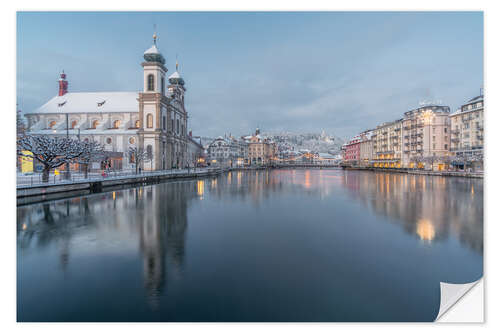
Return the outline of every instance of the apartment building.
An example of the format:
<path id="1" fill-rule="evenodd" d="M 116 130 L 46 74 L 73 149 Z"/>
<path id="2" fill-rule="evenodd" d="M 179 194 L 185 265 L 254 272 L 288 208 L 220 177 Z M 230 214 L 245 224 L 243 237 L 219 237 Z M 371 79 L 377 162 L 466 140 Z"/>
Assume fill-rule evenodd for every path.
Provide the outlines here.
<path id="1" fill-rule="evenodd" d="M 374 167 L 383 168 L 398 168 L 402 167 L 402 129 L 403 123 L 402 119 L 398 119 L 398 120 L 381 124 L 374 129 L 372 133 L 372 153 L 373 157 L 371 165 Z"/>
<path id="2" fill-rule="evenodd" d="M 469 100 L 465 103 L 455 112 L 450 115 L 451 125 L 451 151 L 453 155 L 462 158 L 454 161 L 454 165 L 460 168 L 467 167 L 468 162 L 471 164 L 475 164 L 474 167 L 482 169 L 482 165 L 484 141 L 484 96 L 480 95 Z"/>
<path id="3" fill-rule="evenodd" d="M 436 105 L 426 105 L 404 113 L 404 117 L 402 121 L 403 129 L 403 146 L 402 165 L 406 168 L 421 168 L 439 170 L 445 170 L 447 163 L 447 158 L 449 155 L 450 143 L 451 139 L 450 132 L 450 109 L 448 106 Z"/>

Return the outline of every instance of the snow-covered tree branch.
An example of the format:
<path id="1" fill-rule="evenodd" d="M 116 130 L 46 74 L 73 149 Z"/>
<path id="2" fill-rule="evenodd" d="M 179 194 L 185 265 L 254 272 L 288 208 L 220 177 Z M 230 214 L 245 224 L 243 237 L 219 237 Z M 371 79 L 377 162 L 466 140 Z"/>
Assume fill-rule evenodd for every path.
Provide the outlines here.
<path id="1" fill-rule="evenodd" d="M 66 163 L 70 163 L 82 155 L 83 151 L 81 143 L 73 139 L 62 137 L 40 136 L 24 135 L 17 140 L 17 154 L 21 156 L 31 157 L 37 159 L 43 166 L 43 174 L 42 178 L 43 182 L 48 182 L 50 170 L 58 167 Z M 30 152 L 34 155 L 25 154 L 25 150 Z"/>

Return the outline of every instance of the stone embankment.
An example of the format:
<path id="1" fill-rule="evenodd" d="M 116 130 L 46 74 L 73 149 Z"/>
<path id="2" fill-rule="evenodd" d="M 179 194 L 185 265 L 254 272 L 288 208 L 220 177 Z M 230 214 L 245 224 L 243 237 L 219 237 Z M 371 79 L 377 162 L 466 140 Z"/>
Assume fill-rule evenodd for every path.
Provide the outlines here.
<path id="1" fill-rule="evenodd" d="M 477 172 L 455 171 L 434 171 L 426 170 L 404 169 L 379 168 L 365 167 L 344 167 L 344 170 L 372 171 L 378 172 L 395 173 L 402 173 L 418 175 L 439 176 L 467 177 L 468 178 L 483 178 L 485 173 L 481 172 Z"/>

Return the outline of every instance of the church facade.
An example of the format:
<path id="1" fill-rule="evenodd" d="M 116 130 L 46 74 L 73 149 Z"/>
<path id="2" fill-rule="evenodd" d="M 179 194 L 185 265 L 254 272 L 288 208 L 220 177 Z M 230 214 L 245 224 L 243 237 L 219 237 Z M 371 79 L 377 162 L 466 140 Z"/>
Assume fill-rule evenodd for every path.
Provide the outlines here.
<path id="1" fill-rule="evenodd" d="M 135 161 L 128 154 L 129 147 L 140 147 L 152 157 L 139 166 L 144 170 L 159 170 L 186 167 L 189 163 L 187 153 L 188 140 L 187 129 L 187 113 L 184 102 L 186 89 L 185 83 L 178 70 L 178 63 L 174 73 L 167 77 L 167 69 L 165 65 L 165 59 L 157 47 L 155 34 L 152 47 L 144 52 L 143 73 L 143 90 L 139 92 L 68 92 L 68 83 L 65 72 L 61 73 L 59 81 L 59 93 L 42 106 L 25 114 L 28 122 L 27 134 L 38 135 L 47 135 L 68 136 L 82 141 L 93 140 L 98 142 L 103 146 L 108 158 L 112 161 L 112 169 L 135 169 Z"/>

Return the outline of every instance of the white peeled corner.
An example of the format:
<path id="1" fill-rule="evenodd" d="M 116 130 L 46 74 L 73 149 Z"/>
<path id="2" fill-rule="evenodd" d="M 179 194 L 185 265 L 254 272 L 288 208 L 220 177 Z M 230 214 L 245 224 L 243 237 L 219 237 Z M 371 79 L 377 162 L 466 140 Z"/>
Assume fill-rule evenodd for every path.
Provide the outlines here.
<path id="1" fill-rule="evenodd" d="M 441 282 L 440 287 L 441 296 L 440 303 L 440 309 L 435 321 L 440 322 L 483 322 L 483 291 L 483 280 L 482 278 L 474 282 L 465 284 L 453 284 Z M 481 288 L 474 288 L 478 292 L 472 293 L 470 300 L 467 296 L 464 297 L 472 288 L 479 284 Z M 456 307 L 458 311 L 454 311 Z"/>

